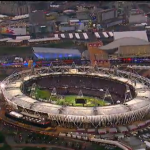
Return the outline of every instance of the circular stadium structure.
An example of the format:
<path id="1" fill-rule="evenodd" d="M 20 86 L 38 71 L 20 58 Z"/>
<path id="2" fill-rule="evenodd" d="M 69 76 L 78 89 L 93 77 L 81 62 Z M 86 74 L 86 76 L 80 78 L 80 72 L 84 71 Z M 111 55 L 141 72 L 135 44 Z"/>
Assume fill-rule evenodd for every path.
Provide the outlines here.
<path id="1" fill-rule="evenodd" d="M 69 128 L 89 128 L 94 127 L 94 128 L 110 126 L 124 125 L 133 123 L 133 122 L 142 120 L 148 115 L 150 108 L 150 90 L 149 92 L 150 81 L 147 79 L 139 75 L 128 72 L 115 69 L 101 68 L 89 66 L 52 66 L 48 67 L 45 67 L 28 70 L 13 74 L 4 80 L 1 84 L 1 90 L 10 112 L 10 110 L 23 115 L 23 120 L 27 119 L 27 116 L 30 116 L 37 119 L 33 120 L 28 118 L 28 122 L 35 122 L 38 118 L 43 124 L 47 121 L 49 126 L 61 126 Z M 49 91 L 52 95 L 48 99 L 44 98 L 42 99 L 36 97 L 36 87 L 40 88 L 40 90 L 45 90 Z M 69 95 L 76 95 L 75 98 L 75 103 L 66 103 L 62 97 L 68 96 Z M 98 100 L 94 101 L 90 107 L 87 103 L 86 100 L 87 95 L 89 97 L 93 97 Z M 56 104 L 58 99 L 64 101 L 64 103 Z M 78 102 L 84 104 L 79 106 L 74 104 Z M 105 103 L 105 105 L 101 105 L 100 101 Z M 56 98 L 54 102 L 53 100 L 54 96 Z"/>

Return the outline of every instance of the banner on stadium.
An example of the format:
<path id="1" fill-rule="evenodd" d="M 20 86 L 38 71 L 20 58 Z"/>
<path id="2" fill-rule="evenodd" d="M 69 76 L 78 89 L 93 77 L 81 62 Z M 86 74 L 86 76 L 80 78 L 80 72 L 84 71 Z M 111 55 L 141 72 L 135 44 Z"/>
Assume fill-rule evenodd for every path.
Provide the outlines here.
<path id="1" fill-rule="evenodd" d="M 0 30 L 1 35 L 2 34 L 15 35 L 26 35 L 27 34 L 26 30 L 26 26 L 25 28 L 12 28 L 6 27 L 2 27 Z"/>
<path id="2" fill-rule="evenodd" d="M 28 68 L 32 68 L 31 67 L 33 64 L 33 60 L 29 60 L 28 63 Z"/>
<path id="3" fill-rule="evenodd" d="M 78 70 L 76 69 L 69 69 L 69 72 L 74 74 L 78 73 Z"/>

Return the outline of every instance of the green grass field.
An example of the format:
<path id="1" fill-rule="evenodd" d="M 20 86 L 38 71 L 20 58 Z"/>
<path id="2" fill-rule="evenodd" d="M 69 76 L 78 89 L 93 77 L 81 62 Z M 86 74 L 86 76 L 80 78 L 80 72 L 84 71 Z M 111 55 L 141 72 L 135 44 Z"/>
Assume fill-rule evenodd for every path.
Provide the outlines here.
<path id="1" fill-rule="evenodd" d="M 36 89 L 35 95 L 36 99 L 43 99 L 47 101 L 47 102 L 51 102 L 50 101 L 49 99 L 58 105 L 62 105 L 66 104 L 64 105 L 77 106 L 83 106 L 82 104 L 77 104 L 76 105 L 75 100 L 78 96 L 79 95 L 68 95 L 64 96 L 64 98 L 60 96 L 51 96 L 51 94 L 48 90 L 44 90 Z M 105 106 L 107 103 L 104 101 L 100 99 L 94 97 L 84 96 L 83 99 L 84 97 L 87 101 L 87 102 L 84 106 L 86 107 L 90 107 L 97 106 L 99 103 L 99 106 Z"/>

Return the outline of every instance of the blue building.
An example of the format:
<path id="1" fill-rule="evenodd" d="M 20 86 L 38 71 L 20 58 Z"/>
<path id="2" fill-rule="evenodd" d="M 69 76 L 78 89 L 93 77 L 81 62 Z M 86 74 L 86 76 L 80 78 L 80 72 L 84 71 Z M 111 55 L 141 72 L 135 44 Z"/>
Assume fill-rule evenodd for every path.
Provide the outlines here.
<path id="1" fill-rule="evenodd" d="M 75 59 L 81 59 L 81 55 L 82 56 L 79 50 L 77 49 L 71 49 L 55 48 L 51 48 L 37 47 L 33 47 L 34 58 L 38 60 L 57 60 L 70 59 L 74 60 Z"/>

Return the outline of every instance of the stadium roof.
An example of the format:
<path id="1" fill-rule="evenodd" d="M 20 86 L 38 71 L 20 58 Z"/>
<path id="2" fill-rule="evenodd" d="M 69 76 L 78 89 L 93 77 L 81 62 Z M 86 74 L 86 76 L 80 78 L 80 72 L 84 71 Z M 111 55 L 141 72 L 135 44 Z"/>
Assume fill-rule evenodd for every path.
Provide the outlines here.
<path id="1" fill-rule="evenodd" d="M 101 46 L 100 49 L 103 50 L 108 50 L 115 49 L 121 46 L 131 46 L 135 45 L 133 46 L 138 45 L 150 45 L 150 43 L 144 40 L 138 38 L 130 37 L 123 37 L 125 38 L 121 38 L 114 41 L 104 46 Z"/>
<path id="2" fill-rule="evenodd" d="M 138 38 L 143 40 L 148 41 L 148 39 L 146 31 L 125 31 L 121 32 L 114 32 L 114 40 L 116 40 L 127 37 L 130 38 L 128 37 Z"/>

